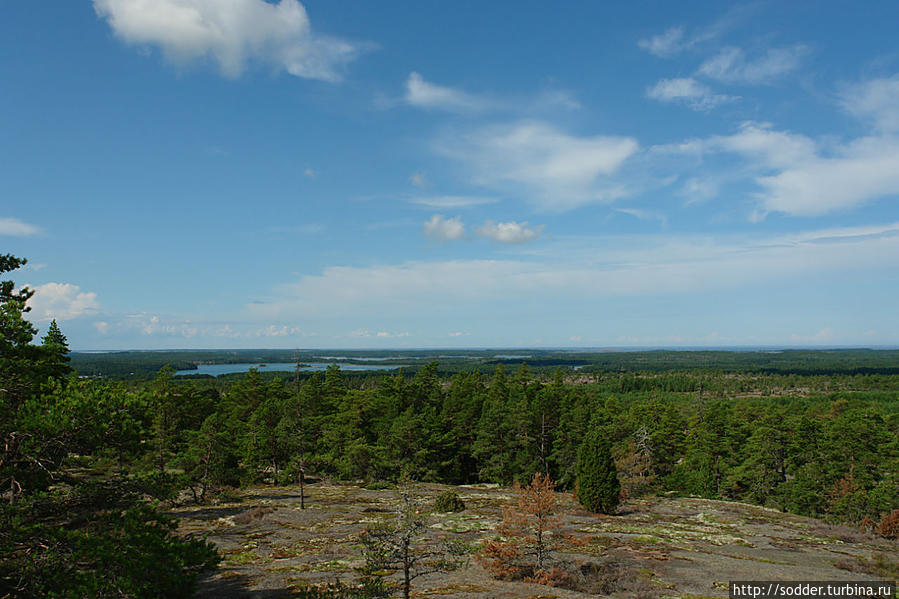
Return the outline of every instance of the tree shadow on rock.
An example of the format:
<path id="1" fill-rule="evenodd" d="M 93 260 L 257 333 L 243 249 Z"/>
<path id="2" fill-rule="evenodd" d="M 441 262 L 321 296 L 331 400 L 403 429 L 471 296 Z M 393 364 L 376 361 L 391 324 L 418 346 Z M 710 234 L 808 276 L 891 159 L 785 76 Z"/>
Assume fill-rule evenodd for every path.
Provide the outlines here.
<path id="1" fill-rule="evenodd" d="M 231 573 L 227 577 L 217 573 L 201 579 L 194 599 L 278 599 L 292 597 L 291 591 L 285 589 L 264 589 L 254 590 L 247 588 L 252 582 L 248 577 Z"/>

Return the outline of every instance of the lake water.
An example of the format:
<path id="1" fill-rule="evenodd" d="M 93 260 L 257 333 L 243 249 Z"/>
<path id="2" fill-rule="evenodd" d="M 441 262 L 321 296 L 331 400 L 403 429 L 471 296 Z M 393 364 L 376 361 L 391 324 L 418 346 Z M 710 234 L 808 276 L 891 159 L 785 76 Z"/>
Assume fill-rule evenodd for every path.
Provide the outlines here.
<path id="1" fill-rule="evenodd" d="M 277 371 L 294 372 L 296 363 L 269 363 L 262 365 L 255 363 L 238 363 L 236 364 L 223 364 L 201 365 L 195 370 L 178 370 L 175 375 L 189 375 L 206 374 L 215 376 L 232 373 L 248 372 L 252 367 L 260 371 Z M 400 365 L 381 365 L 367 364 L 363 365 L 351 364 L 341 364 L 340 369 L 346 371 L 363 371 L 390 370 L 400 368 Z M 304 363 L 305 367 L 301 368 L 300 372 L 325 371 L 330 363 Z"/>

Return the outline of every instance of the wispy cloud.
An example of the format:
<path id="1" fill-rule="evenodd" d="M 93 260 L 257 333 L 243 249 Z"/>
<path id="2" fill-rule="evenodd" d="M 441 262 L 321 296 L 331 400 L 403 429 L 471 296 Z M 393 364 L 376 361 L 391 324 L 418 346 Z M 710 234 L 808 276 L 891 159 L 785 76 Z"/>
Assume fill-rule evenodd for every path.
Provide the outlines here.
<path id="1" fill-rule="evenodd" d="M 436 262 L 409 261 L 400 264 L 365 267 L 330 267 L 318 275 L 303 276 L 298 282 L 279 287 L 271 303 L 247 307 L 261 318 L 281 319 L 311 313 L 326 317 L 338 317 L 350 311 L 360 317 L 401 317 L 423 305 L 446 316 L 465 312 L 475 305 L 488 311 L 506 305 L 510 296 L 526 296 L 537 302 L 551 302 L 574 296 L 586 300 L 607 297 L 655 296 L 723 289 L 737 289 L 769 282 L 825 275 L 835 277 L 845 273 L 899 267 L 899 222 L 885 225 L 816 230 L 780 235 L 744 237 L 677 236 L 629 238 L 610 237 L 585 240 L 580 250 L 564 246 L 538 260 L 463 260 Z"/>
<path id="2" fill-rule="evenodd" d="M 609 202 L 623 194 L 621 188 L 609 179 L 639 147 L 636 140 L 629 137 L 603 136 L 581 137 L 567 134 L 546 123 L 537 121 L 525 121 L 504 125 L 494 125 L 439 139 L 435 145 L 436 151 L 465 165 L 471 173 L 474 182 L 489 188 L 527 198 L 539 208 L 546 210 L 566 210 L 594 202 Z"/>
<path id="3" fill-rule="evenodd" d="M 698 69 L 698 74 L 727 83 L 752 84 L 769 83 L 794 71 L 800 66 L 802 60 L 808 52 L 808 47 L 801 45 L 794 45 L 789 47 L 768 49 L 762 55 L 754 57 L 748 57 L 742 49 L 734 47 L 728 47 L 721 50 L 718 54 L 704 62 Z"/>
<path id="4" fill-rule="evenodd" d="M 690 41 L 685 39 L 684 31 L 683 27 L 671 27 L 664 32 L 638 41 L 638 46 L 651 54 L 661 57 L 669 57 L 678 53 L 690 45 Z"/>
<path id="5" fill-rule="evenodd" d="M 582 106 L 572 91 L 561 89 L 547 89 L 530 96 L 496 96 L 472 93 L 459 88 L 442 85 L 428 81 L 418 72 L 411 72 L 405 83 L 405 90 L 401 102 L 417 108 L 429 110 L 440 110 L 452 113 L 472 115 L 489 111 L 532 115 L 551 112 L 579 110 Z M 384 106 L 396 105 L 397 100 L 384 100 Z"/>
<path id="6" fill-rule="evenodd" d="M 417 197 L 409 201 L 415 204 L 431 208 L 451 209 L 454 208 L 463 208 L 494 203 L 498 201 L 496 198 L 477 196 L 467 196 L 447 195 L 445 196 Z"/>
<path id="7" fill-rule="evenodd" d="M 770 212 L 779 212 L 795 216 L 812 217 L 849 209 L 877 199 L 899 194 L 899 138 L 889 135 L 864 137 L 841 144 L 822 144 L 804 135 L 773 129 L 770 125 L 758 123 L 744 123 L 738 132 L 729 136 L 714 136 L 706 139 L 689 141 L 671 148 L 677 152 L 702 154 L 726 152 L 742 156 L 746 160 L 738 175 L 747 177 L 759 187 L 754 197 L 758 203 L 757 219 Z"/>
<path id="8" fill-rule="evenodd" d="M 515 244 L 527 243 L 538 239 L 544 228 L 543 225 L 530 227 L 527 222 L 516 222 L 512 221 L 495 223 L 491 221 L 487 221 L 482 226 L 475 228 L 475 232 L 480 236 L 488 238 L 502 243 Z"/>
<path id="9" fill-rule="evenodd" d="M 675 102 L 684 104 L 695 110 L 709 110 L 723 103 L 732 101 L 738 98 L 716 93 L 707 86 L 692 78 L 674 78 L 672 79 L 662 79 L 647 90 L 647 97 L 665 102 Z"/>
<path id="10" fill-rule="evenodd" d="M 678 194 L 685 199 L 685 206 L 704 203 L 712 199 L 717 196 L 719 191 L 718 184 L 713 180 L 707 178 L 703 179 L 699 178 L 689 178 L 681 187 Z"/>
<path id="11" fill-rule="evenodd" d="M 654 220 L 658 221 L 664 225 L 666 225 L 668 221 L 668 217 L 664 214 L 660 212 L 636 208 L 616 208 L 614 211 L 631 216 L 640 220 Z"/>
<path id="12" fill-rule="evenodd" d="M 879 131 L 891 133 L 899 132 L 899 74 L 890 77 L 873 79 L 846 87 L 841 93 L 841 103 L 845 110 L 862 119 L 871 122 Z"/>
<path id="13" fill-rule="evenodd" d="M 394 333 L 385 331 L 380 331 L 376 333 L 376 338 L 407 338 L 412 335 L 408 332 L 398 332 Z"/>
<path id="14" fill-rule="evenodd" d="M 37 235 L 41 233 L 41 229 L 37 227 L 14 218 L 0 218 L 0 235 L 24 237 Z"/>
<path id="15" fill-rule="evenodd" d="M 146 338 L 153 338 L 164 341 L 206 338 L 219 339 L 244 340 L 261 339 L 282 340 L 299 337 L 308 338 L 317 335 L 292 324 L 266 324 L 265 320 L 252 322 L 248 321 L 212 322 L 199 319 L 191 319 L 168 315 L 141 312 L 122 316 L 106 314 L 103 319 L 90 323 L 100 335 L 109 336 L 136 334 Z"/>
<path id="16" fill-rule="evenodd" d="M 829 157 L 816 156 L 813 160 L 793 165 L 774 175 L 758 177 L 757 181 L 763 190 L 760 195 L 763 209 L 802 216 L 815 216 L 851 208 L 878 198 L 899 194 L 899 140 L 891 139 L 863 138 L 838 149 L 836 155 Z"/>
<path id="17" fill-rule="evenodd" d="M 409 180 L 410 184 L 418 188 L 422 189 L 426 187 L 428 183 L 425 174 L 420 172 L 416 172 L 411 176 Z"/>
<path id="18" fill-rule="evenodd" d="M 425 235 L 431 239 L 439 241 L 446 241 L 462 239 L 465 235 L 465 226 L 460 218 L 445 218 L 443 215 L 435 214 L 429 220 L 425 222 L 423 227 Z"/>
<path id="19" fill-rule="evenodd" d="M 694 48 L 704 43 L 720 38 L 723 34 L 745 18 L 756 9 L 753 5 L 744 5 L 730 9 L 722 16 L 706 26 L 693 29 L 688 32 L 683 26 L 673 26 L 658 34 L 638 40 L 638 46 L 649 53 L 662 58 L 670 58 L 680 53 Z"/>
<path id="20" fill-rule="evenodd" d="M 330 81 L 340 80 L 342 67 L 357 56 L 365 47 L 361 44 L 313 33 L 305 8 L 296 0 L 280 0 L 277 4 L 259 0 L 92 0 L 96 13 L 105 20 L 121 40 L 132 45 L 158 47 L 168 59 L 180 64 L 207 59 L 215 61 L 223 74 L 229 77 L 238 77 L 250 62 L 257 62 L 272 65 L 298 77 Z"/>
<path id="21" fill-rule="evenodd" d="M 553 109 L 562 108 L 569 111 L 582 109 L 582 104 L 571 91 L 555 89 L 543 92 L 539 94 L 533 103 L 533 107 L 538 110 L 543 109 Z"/>
<path id="22" fill-rule="evenodd" d="M 406 85 L 405 102 L 412 106 L 427 109 L 439 109 L 454 112 L 477 112 L 487 108 L 492 104 L 489 100 L 460 90 L 427 82 L 418 72 L 412 72 L 407 79 Z"/>

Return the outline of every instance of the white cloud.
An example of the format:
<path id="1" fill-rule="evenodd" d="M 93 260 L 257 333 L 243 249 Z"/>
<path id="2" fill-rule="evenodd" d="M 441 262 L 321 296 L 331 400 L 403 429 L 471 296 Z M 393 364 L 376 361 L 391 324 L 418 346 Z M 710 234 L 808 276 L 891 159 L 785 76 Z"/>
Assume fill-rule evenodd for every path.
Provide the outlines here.
<path id="1" fill-rule="evenodd" d="M 638 46 L 648 52 L 656 56 L 663 57 L 669 57 L 678 53 L 689 45 L 689 41 L 685 40 L 683 27 L 672 27 L 662 33 L 645 39 L 638 40 Z"/>
<path id="2" fill-rule="evenodd" d="M 741 125 L 738 133 L 728 136 L 714 136 L 708 140 L 708 147 L 745 155 L 767 168 L 785 168 L 814 159 L 817 151 L 817 144 L 811 139 L 805 136 L 787 131 L 778 131 L 771 128 L 769 124 L 748 122 Z"/>
<path id="3" fill-rule="evenodd" d="M 398 333 L 392 333 L 384 331 L 380 331 L 376 333 L 376 337 L 381 338 L 402 338 L 411 337 L 410 333 L 406 332 Z"/>
<path id="4" fill-rule="evenodd" d="M 270 325 L 257 331 L 256 330 L 256 335 L 262 337 L 283 337 L 297 335 L 301 333 L 301 330 L 297 327 L 289 327 L 286 325 L 278 326 L 274 325 Z"/>
<path id="5" fill-rule="evenodd" d="M 438 214 L 434 214 L 429 220 L 424 223 L 424 234 L 430 238 L 441 241 L 457 240 L 463 238 L 465 234 L 465 227 L 460 218 L 447 218 Z"/>
<path id="6" fill-rule="evenodd" d="M 298 327 L 279 323 L 264 325 L 257 321 L 231 322 L 227 323 L 195 321 L 171 316 L 143 313 L 143 312 L 92 323 L 95 329 L 102 335 L 112 334 L 119 335 L 137 332 L 141 335 L 165 340 L 177 340 L 197 338 L 253 339 L 266 338 L 274 340 L 284 340 L 295 336 L 309 337 L 316 336 Z"/>
<path id="7" fill-rule="evenodd" d="M 565 210 L 595 202 L 608 202 L 625 194 L 620 186 L 606 178 L 619 169 L 638 149 L 638 143 L 633 138 L 609 136 L 577 137 L 566 134 L 545 123 L 532 121 L 527 121 L 504 125 L 489 126 L 458 136 L 439 140 L 436 146 L 437 151 L 460 162 L 469 168 L 477 184 L 526 197 L 539 207 L 548 210 Z"/>
<path id="8" fill-rule="evenodd" d="M 585 300 L 607 297 L 658 296 L 725 289 L 755 288 L 763 283 L 826 275 L 831 278 L 866 270 L 899 269 L 899 222 L 884 225 L 820 230 L 761 237 L 724 236 L 642 237 L 636 241 L 627 237 L 586 238 L 579 249 L 563 246 L 534 260 L 461 260 L 438 262 L 411 261 L 399 264 L 368 267 L 329 267 L 319 275 L 304 276 L 298 282 L 280 287 L 270 303 L 246 307 L 261 318 L 284 319 L 312 313 L 322 318 L 343 318 L 347 313 L 370 318 L 407 317 L 426 304 L 430 313 L 447 317 L 466 314 L 475 307 L 488 311 L 508 306 L 509 297 L 527 297 L 534 302 L 569 301 L 573 296 Z"/>
<path id="9" fill-rule="evenodd" d="M 360 52 L 360 46 L 343 40 L 313 34 L 305 8 L 296 0 L 281 0 L 277 4 L 260 0 L 93 0 L 94 8 L 98 16 L 105 19 L 118 37 L 129 44 L 159 47 L 167 58 L 181 64 L 209 58 L 215 61 L 225 76 L 235 77 L 241 74 L 249 61 L 270 64 L 295 76 L 328 81 L 340 80 L 340 68 Z"/>
<path id="10" fill-rule="evenodd" d="M 138 329 L 140 333 L 146 336 L 160 336 L 181 337 L 186 339 L 190 339 L 198 334 L 199 329 L 189 321 L 171 321 L 165 320 L 157 315 L 138 314 L 130 316 L 128 320 L 122 326 L 127 329 L 134 328 Z"/>
<path id="11" fill-rule="evenodd" d="M 801 216 L 815 216 L 851 208 L 881 197 L 899 195 L 899 139 L 863 138 L 841 148 L 834 157 L 818 158 L 789 167 L 774 175 L 759 177 L 757 181 L 763 190 L 760 195 L 763 209 Z"/>
<path id="12" fill-rule="evenodd" d="M 445 196 L 418 197 L 411 200 L 412 203 L 432 208 L 440 208 L 444 209 L 457 208 L 462 208 L 493 203 L 499 201 L 495 198 L 476 196 L 462 196 L 449 195 Z"/>
<path id="13" fill-rule="evenodd" d="M 455 112 L 474 112 L 482 110 L 489 106 L 489 101 L 460 90 L 438 85 L 425 81 L 419 73 L 413 71 L 407 80 L 406 87 L 405 101 L 412 106 L 429 109 L 440 109 Z"/>
<path id="14" fill-rule="evenodd" d="M 450 337 L 454 337 L 471 336 L 471 333 L 459 331 L 455 331 L 457 332 L 452 332 L 447 335 Z"/>
<path id="15" fill-rule="evenodd" d="M 763 55 L 750 60 L 742 49 L 734 47 L 724 48 L 715 56 L 707 60 L 700 67 L 697 73 L 727 83 L 755 84 L 769 83 L 797 69 L 808 51 L 806 47 L 801 45 L 795 45 L 790 47 L 769 49 Z"/>
<path id="16" fill-rule="evenodd" d="M 308 178 L 314 178 L 318 175 L 318 171 L 314 169 L 310 168 L 306 168 L 304 171 L 304 175 Z"/>
<path id="17" fill-rule="evenodd" d="M 530 242 L 536 240 L 540 235 L 545 226 L 529 227 L 527 222 L 505 222 L 495 223 L 488 221 L 481 226 L 476 228 L 475 231 L 478 235 L 503 243 L 518 244 Z"/>
<path id="18" fill-rule="evenodd" d="M 738 99 L 734 97 L 715 93 L 707 86 L 691 78 L 675 78 L 671 79 L 662 79 L 653 86 L 647 90 L 647 97 L 665 102 L 677 102 L 685 104 L 695 110 L 709 110 L 723 103 Z"/>
<path id="19" fill-rule="evenodd" d="M 884 79 L 875 79 L 847 88 L 843 93 L 842 104 L 847 111 L 871 123 L 877 131 L 877 135 L 859 138 L 842 144 L 820 144 L 807 137 L 752 124 L 744 125 L 738 134 L 716 140 L 723 149 L 754 157 L 769 171 L 757 176 L 760 217 L 766 212 L 780 212 L 800 216 L 816 216 L 849 209 L 882 198 L 899 195 L 899 112 L 899 76 Z"/>
<path id="20" fill-rule="evenodd" d="M 66 283 L 50 282 L 35 286 L 27 285 L 36 292 L 27 304 L 33 309 L 28 315 L 38 321 L 61 320 L 73 319 L 94 313 L 101 307 L 94 292 L 82 292 L 79 286 Z"/>
<path id="21" fill-rule="evenodd" d="M 779 212 L 796 216 L 811 217 L 849 209 L 877 199 L 899 194 L 899 139 L 889 136 L 861 138 L 841 145 L 830 145 L 825 148 L 808 137 L 786 131 L 777 131 L 764 124 L 744 123 L 736 134 L 689 141 L 676 147 L 676 151 L 687 153 L 725 152 L 739 154 L 748 160 L 742 169 L 760 189 L 755 195 L 758 202 L 758 218 L 769 212 Z"/>
<path id="22" fill-rule="evenodd" d="M 874 79 L 846 88 L 842 95 L 842 105 L 849 112 L 860 118 L 871 121 L 880 130 L 886 132 L 899 132 L 899 73 L 889 78 Z"/>
<path id="23" fill-rule="evenodd" d="M 700 204 L 709 201 L 718 195 L 718 186 L 716 182 L 708 179 L 690 178 L 683 185 L 679 191 L 679 195 L 685 198 L 685 205 Z"/>
<path id="24" fill-rule="evenodd" d="M 25 237 L 26 236 L 33 236 L 38 234 L 42 231 L 37 227 L 13 218 L 0 218 L 0 235 Z"/>
<path id="25" fill-rule="evenodd" d="M 512 113 L 532 115 L 546 113 L 557 113 L 561 110 L 568 111 L 578 110 L 582 107 L 574 93 L 563 89 L 545 89 L 533 95 L 525 95 L 498 97 L 472 93 L 461 89 L 437 84 L 427 81 L 418 72 L 412 72 L 406 80 L 404 96 L 398 101 L 420 109 L 441 110 L 458 114 L 466 114 L 470 115 L 487 111 L 504 111 Z M 397 100 L 383 99 L 379 103 L 386 107 L 391 107 L 397 104 Z"/>

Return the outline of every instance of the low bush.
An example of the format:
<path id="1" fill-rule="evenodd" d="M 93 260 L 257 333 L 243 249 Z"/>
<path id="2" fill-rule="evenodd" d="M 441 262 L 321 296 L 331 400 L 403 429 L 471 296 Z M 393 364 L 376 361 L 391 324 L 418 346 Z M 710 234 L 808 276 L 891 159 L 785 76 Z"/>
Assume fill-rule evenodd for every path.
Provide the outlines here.
<path id="1" fill-rule="evenodd" d="M 890 513 L 885 515 L 878 524 L 876 532 L 882 537 L 890 539 L 899 539 L 899 509 L 895 509 Z"/>
<path id="2" fill-rule="evenodd" d="M 456 492 L 451 490 L 449 490 L 439 494 L 435 500 L 434 508 L 436 512 L 460 512 L 465 510 L 465 504 Z"/>
<path id="3" fill-rule="evenodd" d="M 396 487 L 394 484 L 388 481 L 374 481 L 367 484 L 364 488 L 367 490 L 382 490 L 395 489 Z"/>

